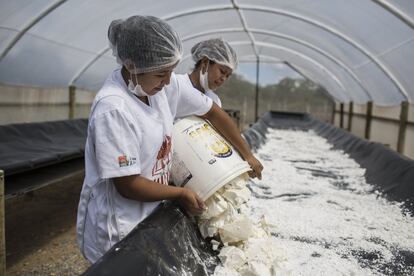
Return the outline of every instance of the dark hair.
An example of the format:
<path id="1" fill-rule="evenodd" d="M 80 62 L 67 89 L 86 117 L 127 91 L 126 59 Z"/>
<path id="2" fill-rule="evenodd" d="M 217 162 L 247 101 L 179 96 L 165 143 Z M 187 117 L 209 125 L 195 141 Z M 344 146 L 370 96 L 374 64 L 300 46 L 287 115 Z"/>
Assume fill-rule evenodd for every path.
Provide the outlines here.
<path id="1" fill-rule="evenodd" d="M 199 67 L 200 65 L 201 67 L 201 64 L 203 60 L 204 59 L 200 59 L 195 65 L 194 67 L 195 69 Z M 217 63 L 211 60 L 209 60 L 209 64 L 214 64 Z"/>

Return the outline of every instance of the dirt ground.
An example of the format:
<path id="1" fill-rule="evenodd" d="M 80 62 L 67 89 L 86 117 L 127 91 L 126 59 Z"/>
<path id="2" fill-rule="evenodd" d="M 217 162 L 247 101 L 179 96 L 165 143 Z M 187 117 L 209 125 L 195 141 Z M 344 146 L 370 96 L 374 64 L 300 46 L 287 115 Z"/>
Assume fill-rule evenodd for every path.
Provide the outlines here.
<path id="1" fill-rule="evenodd" d="M 79 275 L 85 271 L 89 264 L 82 256 L 76 242 L 76 211 L 83 179 L 83 174 L 61 183 L 54 184 L 23 196 L 6 200 L 5 206 L 6 220 L 6 255 L 7 275 Z"/>

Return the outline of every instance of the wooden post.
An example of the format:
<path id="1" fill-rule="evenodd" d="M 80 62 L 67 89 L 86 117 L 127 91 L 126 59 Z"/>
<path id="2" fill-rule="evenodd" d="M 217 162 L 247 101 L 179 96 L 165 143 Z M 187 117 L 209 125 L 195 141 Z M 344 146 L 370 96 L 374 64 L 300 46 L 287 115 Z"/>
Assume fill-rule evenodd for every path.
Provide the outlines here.
<path id="1" fill-rule="evenodd" d="M 405 139 L 407 126 L 408 114 L 409 104 L 407 101 L 403 101 L 401 104 L 400 120 L 399 125 L 399 129 L 397 147 L 397 151 L 402 154 L 403 154 L 404 150 Z"/>
<path id="2" fill-rule="evenodd" d="M 347 128 L 349 132 L 352 132 L 352 125 L 353 109 L 353 103 L 352 100 L 349 104 L 349 108 L 348 121 L 348 126 Z"/>
<path id="3" fill-rule="evenodd" d="M 331 119 L 331 124 L 334 125 L 335 123 L 336 109 L 336 104 L 334 101 L 333 106 L 333 107 Z"/>
<path id="4" fill-rule="evenodd" d="M 1 169 L 0 172 L 0 275 L 5 275 L 6 271 L 6 251 L 5 230 L 5 208 L 4 199 L 5 199 L 4 195 L 5 187 L 4 177 L 4 173 Z"/>
<path id="5" fill-rule="evenodd" d="M 342 103 L 340 103 L 340 128 L 343 128 L 344 116 L 344 104 Z"/>
<path id="6" fill-rule="evenodd" d="M 373 102 L 371 101 L 370 100 L 367 104 L 366 122 L 365 134 L 365 138 L 368 140 L 370 139 L 370 135 L 371 129 L 372 118 Z"/>
<path id="7" fill-rule="evenodd" d="M 259 76 L 260 62 L 258 58 L 257 57 L 256 68 L 256 87 L 255 104 L 255 120 L 256 122 L 259 118 L 259 114 L 258 116 L 259 110 L 258 111 L 259 105 Z"/>
<path id="8" fill-rule="evenodd" d="M 76 87 L 72 85 L 70 86 L 69 87 L 69 119 L 74 119 L 75 110 L 76 100 Z"/>

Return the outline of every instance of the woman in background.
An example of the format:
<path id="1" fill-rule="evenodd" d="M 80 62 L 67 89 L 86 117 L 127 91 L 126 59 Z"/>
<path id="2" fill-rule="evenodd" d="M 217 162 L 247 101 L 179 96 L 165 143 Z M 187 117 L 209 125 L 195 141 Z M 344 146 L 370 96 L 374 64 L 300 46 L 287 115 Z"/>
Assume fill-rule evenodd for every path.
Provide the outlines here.
<path id="1" fill-rule="evenodd" d="M 195 66 L 192 72 L 188 75 L 189 79 L 194 87 L 212 99 L 218 106 L 222 106 L 221 101 L 217 94 L 214 91 L 220 87 L 231 75 L 233 71 L 237 68 L 238 62 L 237 55 L 231 46 L 223 40 L 219 38 L 215 38 L 199 42 L 192 47 L 191 51 L 192 57 L 195 63 Z"/>

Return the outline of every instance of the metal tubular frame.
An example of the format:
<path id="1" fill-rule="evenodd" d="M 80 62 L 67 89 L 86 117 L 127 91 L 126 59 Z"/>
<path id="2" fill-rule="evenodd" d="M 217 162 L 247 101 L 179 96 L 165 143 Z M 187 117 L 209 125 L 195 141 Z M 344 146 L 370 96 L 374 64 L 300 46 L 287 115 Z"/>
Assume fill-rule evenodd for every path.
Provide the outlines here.
<path id="1" fill-rule="evenodd" d="M 309 80 L 314 81 L 314 79 L 310 77 L 309 77 L 307 73 L 303 72 L 303 69 L 297 67 L 299 66 L 295 65 L 292 65 L 292 64 L 288 62 L 284 62 L 284 63 L 299 74 L 304 78 Z M 331 94 L 328 92 L 326 96 L 332 100 L 334 103 L 335 101 L 335 97 Z M 323 87 L 326 89 L 327 91 L 327 87 Z M 321 83 L 322 86 L 325 84 Z M 320 82 L 319 79 L 318 82 Z"/>
<path id="2" fill-rule="evenodd" d="M 360 86 L 362 90 L 367 96 L 369 100 L 373 100 L 372 96 L 362 83 L 362 82 L 354 72 L 346 65 L 340 60 L 332 55 L 328 54 L 318 47 L 310 43 L 287 35 L 275 32 L 268 31 L 259 29 L 250 29 L 251 33 L 263 34 L 271 36 L 285 39 L 301 45 L 311 49 L 317 52 L 330 60 L 340 67 L 344 69 L 351 77 Z M 218 30 L 213 30 L 205 32 L 199 33 L 189 36 L 183 38 L 182 40 L 185 41 L 198 37 L 212 34 L 240 32 L 243 32 L 243 29 L 229 28 L 228 29 Z"/>
<path id="3" fill-rule="evenodd" d="M 255 40 L 253 35 L 249 30 L 247 23 L 243 14 L 240 10 L 238 5 L 235 0 L 231 0 L 232 3 L 238 14 L 242 24 L 243 28 L 248 35 L 252 45 L 254 53 L 256 57 L 256 75 L 255 96 L 255 118 L 256 122 L 259 118 L 258 116 L 259 102 L 259 93 L 260 88 L 259 84 L 260 68 L 260 59 Z"/>
<path id="4" fill-rule="evenodd" d="M 267 13 L 278 14 L 296 19 L 307 23 L 320 28 L 332 34 L 345 41 L 361 52 L 370 59 L 373 63 L 377 65 L 381 70 L 391 81 L 395 85 L 397 89 L 406 100 L 410 99 L 409 98 L 408 94 L 404 87 L 392 73 L 385 64 L 384 64 L 373 54 L 367 49 L 354 40 L 338 30 L 314 19 L 309 18 L 295 13 L 284 10 L 258 6 L 248 5 L 244 5 L 239 8 L 245 10 L 258 11 Z"/>
<path id="5" fill-rule="evenodd" d="M 306 60 L 315 65 L 315 67 L 319 68 L 321 70 L 326 72 L 338 85 L 343 91 L 344 93 L 345 89 L 345 88 L 341 81 L 329 70 L 324 66 L 310 57 L 294 50 L 285 47 L 272 44 L 264 43 L 261 42 L 256 44 L 259 45 L 263 47 L 266 47 L 278 49 L 287 52 L 289 52 L 295 55 L 300 57 L 305 60 Z M 241 42 L 234 42 L 231 44 L 236 45 L 241 45 L 245 43 Z"/>
<path id="6" fill-rule="evenodd" d="M 375 3 L 379 5 L 386 10 L 394 15 L 410 27 L 414 29 L 414 19 L 412 18 L 394 5 L 388 1 L 384 0 L 371 0 Z"/>
<path id="7" fill-rule="evenodd" d="M 85 64 L 72 79 L 69 83 L 69 86 L 74 86 L 76 81 L 80 78 L 83 73 L 89 68 L 102 56 L 111 48 L 108 47 L 106 47 L 100 51 L 97 56 L 96 56 Z"/>
<path id="8" fill-rule="evenodd" d="M 379 67 L 379 68 L 396 87 L 403 97 L 407 100 L 409 99 L 408 93 L 402 85 L 398 80 L 387 67 L 373 54 L 367 49 L 345 34 L 336 29 L 314 19 L 298 14 L 284 10 L 261 6 L 253 5 L 238 5 L 238 9 L 241 10 L 255 11 L 274 14 L 278 14 L 299 20 L 317 27 L 322 29 L 330 33 L 343 40 L 358 50 L 371 60 L 375 64 Z M 182 16 L 193 14 L 205 12 L 209 12 L 212 8 L 203 8 L 184 12 L 183 11 Z M 180 14 L 175 14 L 177 15 L 167 17 L 165 18 L 171 19 L 176 18 L 181 16 Z M 214 11 L 220 10 L 219 8 L 215 8 Z M 228 7 L 221 9 L 221 10 L 228 9 Z"/>
<path id="9" fill-rule="evenodd" d="M 190 15 L 207 12 L 221 11 L 226 10 L 231 10 L 236 8 L 239 14 L 244 10 L 264 12 L 283 15 L 292 18 L 296 19 L 320 28 L 334 35 L 343 40 L 361 52 L 380 68 L 383 73 L 391 80 L 406 100 L 409 96 L 402 86 L 398 81 L 391 73 L 386 66 L 381 63 L 377 58 L 361 45 L 356 42 L 344 34 L 340 33 L 339 31 L 316 20 L 309 18 L 283 10 L 279 10 L 267 7 L 258 6 L 250 5 L 239 5 L 235 3 L 235 1 L 231 0 L 233 5 L 226 5 L 188 10 L 178 13 L 170 15 L 164 16 L 163 19 L 168 21 L 185 16 Z M 94 59 L 86 65 L 90 67 L 99 57 Z M 252 43 L 256 44 L 253 37 L 249 35 Z M 247 29 L 247 33 L 248 32 L 252 30 Z M 245 17 L 241 15 L 241 19 Z M 109 48 L 103 49 L 108 50 Z"/>
<path id="10" fill-rule="evenodd" d="M 398 79 L 386 65 L 377 57 L 362 45 L 357 42 L 347 35 L 335 28 L 315 19 L 301 14 L 280 9 L 257 5 L 240 5 L 234 0 L 230 0 L 231 4 L 211 6 L 206 8 L 199 8 L 168 15 L 163 17 L 164 20 L 171 20 L 185 16 L 200 13 L 228 10 L 236 10 L 239 16 L 245 31 L 249 36 L 252 45 L 258 60 L 260 56 L 257 50 L 255 38 L 252 34 L 253 30 L 249 29 L 244 16 L 243 11 L 252 11 L 276 14 L 299 20 L 317 27 L 326 31 L 334 35 L 349 44 L 369 58 L 390 80 L 405 99 L 409 100 L 408 94 L 404 87 Z M 67 0 L 61 0 L 52 4 L 23 28 L 1 54 L 0 59 L 4 58 L 17 42 L 23 37 L 26 32 L 38 22 L 66 1 Z M 388 1 L 384 0 L 371 0 L 392 14 L 396 16 L 403 22 L 414 29 L 414 20 L 397 7 Z M 109 49 L 107 47 L 99 53 L 82 68 L 72 79 L 69 85 L 73 85 L 89 67 L 99 59 Z M 353 77 L 360 85 L 361 83 L 354 73 Z M 353 70 L 344 69 L 349 73 Z M 364 92 L 368 92 L 365 88 Z"/>
<path id="11" fill-rule="evenodd" d="M 27 24 L 13 39 L 5 48 L 5 50 L 1 53 L 0 58 L 0 60 L 2 60 L 14 46 L 23 36 L 24 34 L 38 22 L 66 1 L 67 0 L 61 0 L 55 3 L 54 3 L 48 7 L 41 13 Z"/>

